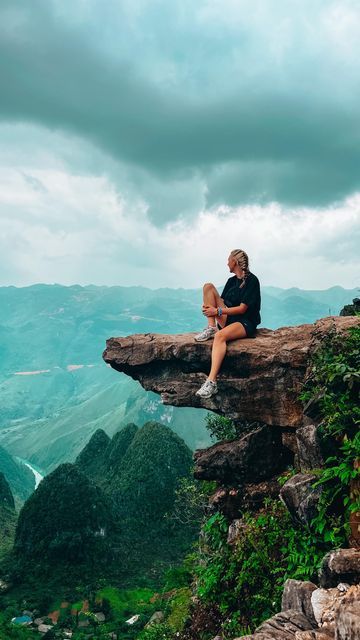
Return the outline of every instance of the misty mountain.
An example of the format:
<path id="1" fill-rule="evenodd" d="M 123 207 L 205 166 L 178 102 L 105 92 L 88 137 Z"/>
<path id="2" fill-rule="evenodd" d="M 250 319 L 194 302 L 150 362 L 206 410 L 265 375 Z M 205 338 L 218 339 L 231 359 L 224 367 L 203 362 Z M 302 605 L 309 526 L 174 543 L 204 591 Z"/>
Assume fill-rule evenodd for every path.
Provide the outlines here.
<path id="1" fill-rule="evenodd" d="M 107 337 L 147 332 L 176 333 L 196 331 L 202 328 L 204 321 L 201 311 L 201 290 L 167 289 L 152 290 L 141 287 L 116 287 L 39 285 L 24 288 L 0 287 L 0 444 L 13 454 L 26 459 L 48 472 L 64 461 L 74 461 L 92 434 L 102 428 L 110 437 L 129 421 L 141 424 L 152 419 L 168 426 L 183 438 L 191 449 L 207 446 L 211 442 L 205 427 L 205 410 L 164 407 L 157 395 L 144 391 L 138 383 L 109 369 L 101 359 Z M 262 287 L 262 325 L 272 328 L 311 322 L 330 313 L 335 315 L 357 295 L 357 290 L 345 290 L 338 286 L 324 291 L 305 291 L 295 288 L 285 290 L 275 287 Z"/>

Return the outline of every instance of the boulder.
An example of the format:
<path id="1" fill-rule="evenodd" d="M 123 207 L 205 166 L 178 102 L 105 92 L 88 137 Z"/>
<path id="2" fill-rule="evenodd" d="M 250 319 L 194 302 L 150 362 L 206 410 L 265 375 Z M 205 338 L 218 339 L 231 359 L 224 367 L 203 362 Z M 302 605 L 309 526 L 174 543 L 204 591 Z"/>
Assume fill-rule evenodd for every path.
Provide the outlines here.
<path id="1" fill-rule="evenodd" d="M 159 624 L 163 622 L 165 618 L 164 613 L 161 611 L 155 611 L 148 622 L 145 626 L 145 628 L 147 628 L 154 625 Z"/>
<path id="2" fill-rule="evenodd" d="M 242 496 L 242 507 L 245 509 L 256 510 L 261 508 L 264 504 L 264 500 L 270 498 L 274 499 L 278 498 L 281 487 L 276 477 L 257 483 L 251 483 L 244 485 Z"/>
<path id="3" fill-rule="evenodd" d="M 295 610 L 305 615 L 305 616 L 314 627 L 316 626 L 316 621 L 311 602 L 311 594 L 318 588 L 315 584 L 309 581 L 304 581 L 289 579 L 285 582 L 282 599 L 282 612 L 291 609 Z"/>
<path id="4" fill-rule="evenodd" d="M 341 616 L 341 625 L 346 625 L 347 616 L 341 615 L 345 611 L 352 608 L 353 604 L 360 603 L 360 585 L 350 586 L 341 582 L 336 588 L 325 589 L 321 588 L 314 590 L 311 597 L 311 602 L 316 620 L 318 624 L 322 629 L 331 628 L 335 627 L 335 636 L 336 634 L 337 621 Z M 349 620 L 353 620 L 354 614 L 349 615 Z M 349 621 L 350 628 L 353 623 Z"/>
<path id="5" fill-rule="evenodd" d="M 280 497 L 293 517 L 303 524 L 309 524 L 315 516 L 317 512 L 316 508 L 321 494 L 321 487 L 312 488 L 317 478 L 314 474 L 297 474 L 288 480 L 280 490 Z"/>
<path id="6" fill-rule="evenodd" d="M 335 622 L 335 640 L 360 640 L 360 600 L 358 600 L 348 604 L 344 602 L 344 606 L 339 608 Z"/>
<path id="7" fill-rule="evenodd" d="M 101 623 L 105 622 L 106 618 L 105 614 L 104 613 L 100 611 L 101 612 L 97 612 L 94 614 L 97 620 Z"/>
<path id="8" fill-rule="evenodd" d="M 321 587 L 327 588 L 331 587 L 335 587 L 338 583 L 343 582 L 351 584 L 360 584 L 360 549 L 351 548 L 349 549 L 340 549 L 329 552 L 324 558 L 321 567 L 319 575 L 320 583 Z"/>
<path id="9" fill-rule="evenodd" d="M 277 614 L 264 622 L 256 629 L 255 636 L 256 640 L 264 640 L 271 637 L 274 640 L 295 640 L 295 633 L 298 631 L 306 631 L 312 629 L 312 625 L 305 616 L 305 615 L 295 610 L 291 609 Z M 260 633 L 264 637 L 260 638 Z"/>
<path id="10" fill-rule="evenodd" d="M 238 487 L 219 487 L 216 491 L 210 498 L 209 503 L 209 508 L 211 512 L 219 512 L 226 516 L 229 520 L 233 520 L 237 518 L 241 515 L 241 508 L 243 501 L 243 496 L 242 489 Z"/>
<path id="11" fill-rule="evenodd" d="M 320 445 L 317 433 L 317 426 L 313 424 L 308 424 L 296 430 L 297 449 L 298 461 L 301 472 L 308 471 L 317 468 L 322 467 L 324 463 L 321 453 Z"/>
<path id="12" fill-rule="evenodd" d="M 295 633 L 295 640 L 335 640 L 335 627 L 331 627 L 327 627 L 323 629 L 315 629 L 311 631 L 299 631 Z"/>
<path id="13" fill-rule="evenodd" d="M 194 340 L 194 334 L 169 335 L 149 334 L 140 334 L 124 337 L 109 338 L 103 356 L 105 362 L 118 371 L 123 372 L 140 382 L 144 388 L 160 394 L 165 405 L 203 407 L 240 421 L 245 420 L 283 427 L 297 427 L 303 425 L 303 407 L 298 397 L 305 377 L 310 355 L 321 337 L 334 328 L 340 333 L 360 323 L 357 317 L 329 317 L 312 324 L 281 328 L 276 330 L 260 329 L 255 339 L 236 340 L 228 344 L 226 357 L 220 372 L 218 394 L 206 400 L 195 395 L 209 371 L 212 342 L 198 343 Z"/>
<path id="14" fill-rule="evenodd" d="M 230 441 L 216 444 L 206 449 L 196 451 L 194 455 L 195 464 L 194 477 L 203 480 L 216 480 L 224 484 L 260 482 L 269 478 L 283 470 L 288 463 L 288 452 L 282 444 L 280 430 L 273 427 L 263 426 L 237 440 Z"/>
<path id="15" fill-rule="evenodd" d="M 227 543 L 231 545 L 235 543 L 238 539 L 241 534 L 245 529 L 245 525 L 241 519 L 236 519 L 231 522 L 229 526 L 228 531 Z"/>
<path id="16" fill-rule="evenodd" d="M 344 592 L 334 588 L 329 589 L 317 588 L 311 595 L 311 603 L 315 619 L 318 626 L 321 626 L 326 623 L 333 623 L 335 618 L 335 610 L 342 600 L 344 596 Z"/>

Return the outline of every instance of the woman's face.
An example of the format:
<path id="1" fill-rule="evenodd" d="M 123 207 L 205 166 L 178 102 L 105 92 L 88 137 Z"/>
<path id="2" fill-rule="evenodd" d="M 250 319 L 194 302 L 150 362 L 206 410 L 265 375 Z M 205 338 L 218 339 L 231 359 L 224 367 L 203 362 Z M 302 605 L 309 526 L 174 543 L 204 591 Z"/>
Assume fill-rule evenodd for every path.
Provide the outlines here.
<path id="1" fill-rule="evenodd" d="M 232 272 L 236 265 L 237 264 L 235 258 L 230 254 L 228 258 L 228 262 L 227 262 L 230 272 Z"/>

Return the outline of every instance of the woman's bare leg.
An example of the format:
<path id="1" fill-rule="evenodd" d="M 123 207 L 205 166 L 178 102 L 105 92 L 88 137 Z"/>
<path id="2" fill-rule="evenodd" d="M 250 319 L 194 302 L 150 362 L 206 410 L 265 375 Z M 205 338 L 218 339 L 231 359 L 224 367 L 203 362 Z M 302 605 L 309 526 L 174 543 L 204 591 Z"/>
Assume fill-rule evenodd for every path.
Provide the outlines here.
<path id="1" fill-rule="evenodd" d="M 219 372 L 226 353 L 227 342 L 233 340 L 247 337 L 246 331 L 244 327 L 239 321 L 235 323 L 231 324 L 217 332 L 214 337 L 211 360 L 211 368 L 208 379 L 214 382 Z"/>
<path id="2" fill-rule="evenodd" d="M 224 300 L 220 296 L 215 286 L 211 283 L 206 283 L 203 287 L 203 304 L 213 306 L 215 307 L 224 306 Z M 217 318 L 213 316 L 208 318 L 208 326 L 216 327 L 216 320 L 220 324 L 224 325 L 226 321 L 226 315 L 222 314 L 221 318 Z"/>

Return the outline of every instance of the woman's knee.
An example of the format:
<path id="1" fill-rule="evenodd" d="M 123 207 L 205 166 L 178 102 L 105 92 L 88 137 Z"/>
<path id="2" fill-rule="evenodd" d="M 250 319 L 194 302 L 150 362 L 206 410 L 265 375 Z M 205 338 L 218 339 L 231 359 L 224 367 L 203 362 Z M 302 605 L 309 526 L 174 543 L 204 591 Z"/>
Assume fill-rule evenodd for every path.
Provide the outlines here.
<path id="1" fill-rule="evenodd" d="M 221 329 L 220 331 L 217 331 L 214 337 L 214 343 L 218 344 L 221 343 L 225 343 L 227 342 L 226 337 Z"/>
<path id="2" fill-rule="evenodd" d="M 213 283 L 205 283 L 203 286 L 203 290 L 206 291 L 210 289 L 214 289 L 215 288 Z"/>

